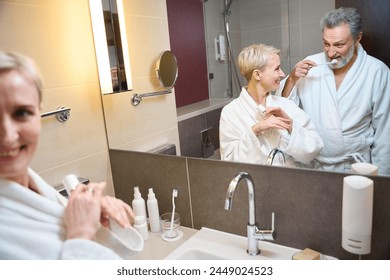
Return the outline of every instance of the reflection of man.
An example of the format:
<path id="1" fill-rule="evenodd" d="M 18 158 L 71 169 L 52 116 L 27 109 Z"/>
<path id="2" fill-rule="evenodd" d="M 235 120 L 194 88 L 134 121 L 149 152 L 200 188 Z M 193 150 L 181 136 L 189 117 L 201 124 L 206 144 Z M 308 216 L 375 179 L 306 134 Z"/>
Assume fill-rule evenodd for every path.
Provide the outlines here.
<path id="1" fill-rule="evenodd" d="M 283 96 L 295 100 L 311 117 L 325 145 L 316 161 L 316 167 L 323 170 L 349 172 L 351 164 L 361 161 L 372 163 L 378 166 L 380 175 L 390 175 L 390 122 L 389 118 L 390 106 L 390 72 L 388 67 L 377 59 L 368 55 L 359 43 L 362 37 L 362 20 L 355 8 L 339 8 L 328 13 L 321 21 L 324 52 L 310 56 L 297 64 L 288 77 L 282 83 L 280 90 Z M 337 60 L 337 63 L 329 63 L 333 60 Z"/>

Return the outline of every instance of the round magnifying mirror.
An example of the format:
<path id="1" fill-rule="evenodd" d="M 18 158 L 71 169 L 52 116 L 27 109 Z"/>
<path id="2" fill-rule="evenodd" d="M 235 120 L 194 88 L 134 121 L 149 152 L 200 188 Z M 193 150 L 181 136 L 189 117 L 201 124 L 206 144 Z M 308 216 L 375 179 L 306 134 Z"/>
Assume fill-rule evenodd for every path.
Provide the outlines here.
<path id="1" fill-rule="evenodd" d="M 165 89 L 169 89 L 173 88 L 176 83 L 178 75 L 178 67 L 176 58 L 174 54 L 170 51 L 165 51 L 163 52 L 162 52 L 156 64 L 156 70 L 157 76 L 161 84 Z"/>

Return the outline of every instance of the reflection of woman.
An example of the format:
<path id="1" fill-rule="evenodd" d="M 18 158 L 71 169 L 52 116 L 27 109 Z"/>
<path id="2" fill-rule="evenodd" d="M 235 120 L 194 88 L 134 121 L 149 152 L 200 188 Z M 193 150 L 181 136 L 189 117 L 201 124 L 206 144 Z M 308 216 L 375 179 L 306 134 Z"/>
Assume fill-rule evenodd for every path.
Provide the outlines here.
<path id="1" fill-rule="evenodd" d="M 101 224 L 108 226 L 108 217 L 112 217 L 123 227 L 129 227 L 133 214 L 131 208 L 123 202 L 111 197 L 103 196 L 105 183 L 91 183 L 87 186 L 79 185 L 72 193 L 68 201 L 50 186 L 37 174 L 28 167 L 36 149 L 41 128 L 41 118 L 40 111 L 42 84 L 32 61 L 20 55 L 0 52 L 0 237 L 1 241 L 0 252 L 0 259 L 115 259 L 119 258 L 113 251 L 93 241 Z"/>
<path id="2" fill-rule="evenodd" d="M 227 160 L 251 163 L 266 164 L 269 153 L 275 148 L 279 148 L 285 155 L 286 165 L 295 166 L 297 162 L 308 164 L 319 154 L 323 144 L 308 116 L 290 100 L 269 94 L 278 89 L 280 81 L 285 75 L 280 67 L 279 51 L 273 47 L 260 44 L 245 47 L 238 56 L 238 62 L 241 72 L 248 82 L 247 86 L 242 88 L 240 96 L 223 108 L 220 121 L 220 148 L 222 160 Z"/>

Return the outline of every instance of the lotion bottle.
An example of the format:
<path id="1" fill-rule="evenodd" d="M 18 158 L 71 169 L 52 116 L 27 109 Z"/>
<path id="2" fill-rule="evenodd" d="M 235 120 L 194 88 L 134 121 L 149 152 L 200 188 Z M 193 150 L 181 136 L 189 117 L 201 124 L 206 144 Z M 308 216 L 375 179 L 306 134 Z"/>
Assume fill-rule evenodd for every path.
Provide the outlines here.
<path id="1" fill-rule="evenodd" d="M 146 220 L 147 215 L 146 214 L 146 208 L 145 201 L 142 197 L 138 186 L 135 186 L 134 189 L 134 198 L 132 202 L 132 206 L 133 210 L 135 216 L 143 216 Z"/>
<path id="2" fill-rule="evenodd" d="M 161 229 L 158 205 L 158 202 L 156 198 L 152 188 L 149 188 L 148 193 L 147 206 L 148 210 L 150 227 L 150 231 L 156 233 L 156 232 L 160 232 Z"/>
<path id="3" fill-rule="evenodd" d="M 142 216 L 135 216 L 134 221 L 134 228 L 141 234 L 144 241 L 146 241 L 148 238 L 149 237 L 148 226 L 146 222 L 146 217 Z"/>

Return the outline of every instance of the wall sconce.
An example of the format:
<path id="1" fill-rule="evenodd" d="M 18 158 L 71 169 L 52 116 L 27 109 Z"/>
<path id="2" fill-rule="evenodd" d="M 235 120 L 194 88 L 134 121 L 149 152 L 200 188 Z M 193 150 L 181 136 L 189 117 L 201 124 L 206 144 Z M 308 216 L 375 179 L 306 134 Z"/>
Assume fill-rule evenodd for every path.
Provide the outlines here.
<path id="1" fill-rule="evenodd" d="M 130 62 L 124 17 L 123 0 L 89 0 L 91 18 L 93 30 L 95 48 L 101 91 L 102 94 L 118 93 L 124 91 L 132 90 L 132 84 Z"/>

